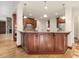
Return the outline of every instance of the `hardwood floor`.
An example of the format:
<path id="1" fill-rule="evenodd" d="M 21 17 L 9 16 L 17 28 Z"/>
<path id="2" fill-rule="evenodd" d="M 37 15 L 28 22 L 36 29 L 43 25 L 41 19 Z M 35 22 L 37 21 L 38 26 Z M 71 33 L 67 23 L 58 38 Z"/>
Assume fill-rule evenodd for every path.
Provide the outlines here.
<path id="1" fill-rule="evenodd" d="M 7 36 L 2 34 L 2 36 L 0 33 L 0 57 L 5 58 L 74 58 L 79 57 L 79 42 L 77 41 L 76 40 L 74 45 L 73 43 L 73 48 L 71 49 L 67 49 L 66 53 L 64 54 L 46 54 L 40 55 L 42 54 L 38 55 L 40 54 L 36 55 L 30 55 L 26 53 L 25 52 L 21 47 L 17 48 L 16 45 L 16 44 L 12 39 L 11 37 L 13 36 L 9 35 L 8 34 L 8 38 Z M 7 38 L 7 39 L 6 40 L 6 38 Z"/>
<path id="2" fill-rule="evenodd" d="M 15 50 L 16 46 L 15 41 L 14 43 L 11 39 L 12 36 L 11 35 L 7 36 L 2 34 L 0 36 L 0 57 L 14 57 L 16 52 L 16 48 Z"/>
<path id="3" fill-rule="evenodd" d="M 43 54 L 42 55 L 41 54 L 39 55 L 39 54 L 38 55 L 30 55 L 24 52 L 21 48 L 18 48 L 16 53 L 17 54 L 16 57 L 21 57 L 24 58 L 24 57 L 28 57 L 28 58 L 71 58 L 72 56 L 71 56 L 72 51 L 69 48 L 65 54 Z M 18 53 L 17 53 L 18 52 Z M 21 53 L 22 52 L 22 53 Z"/>

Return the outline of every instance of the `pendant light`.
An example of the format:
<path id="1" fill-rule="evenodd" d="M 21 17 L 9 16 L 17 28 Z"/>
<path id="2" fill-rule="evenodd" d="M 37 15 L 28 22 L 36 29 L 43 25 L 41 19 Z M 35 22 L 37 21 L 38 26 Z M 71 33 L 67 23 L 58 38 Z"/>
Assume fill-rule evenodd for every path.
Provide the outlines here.
<path id="1" fill-rule="evenodd" d="M 44 2 L 45 6 L 44 4 L 44 9 L 47 10 L 48 8 L 47 6 L 47 2 L 45 0 Z"/>
<path id="2" fill-rule="evenodd" d="M 61 18 L 64 20 L 67 18 L 63 15 Z M 64 11 L 65 9 L 65 4 L 62 4 Z"/>
<path id="3" fill-rule="evenodd" d="M 23 18 L 26 19 L 27 17 L 27 15 L 26 17 L 24 13 L 25 13 L 26 6 L 27 8 L 27 3 L 24 3 L 23 14 L 24 15 Z"/>
<path id="4" fill-rule="evenodd" d="M 43 17 L 47 18 L 47 14 L 44 14 Z"/>
<path id="5" fill-rule="evenodd" d="M 27 17 L 26 16 L 22 17 L 26 19 Z"/>
<path id="6" fill-rule="evenodd" d="M 45 8 L 44 12 L 45 14 L 42 16 L 45 18 L 49 17 L 47 16 L 46 11 L 48 7 L 47 8 L 47 3 L 48 2 L 44 1 L 44 10 Z"/>

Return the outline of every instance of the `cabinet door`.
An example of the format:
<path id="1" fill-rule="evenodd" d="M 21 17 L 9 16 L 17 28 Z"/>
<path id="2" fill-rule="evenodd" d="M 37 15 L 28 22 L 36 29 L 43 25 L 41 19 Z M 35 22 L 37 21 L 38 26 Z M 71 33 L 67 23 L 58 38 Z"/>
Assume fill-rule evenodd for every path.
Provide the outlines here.
<path id="1" fill-rule="evenodd" d="M 38 49 L 39 42 L 38 39 L 38 34 L 34 33 L 30 33 L 32 34 L 28 34 L 28 45 L 29 51 L 37 51 Z"/>
<path id="2" fill-rule="evenodd" d="M 27 34 L 28 36 L 27 40 L 28 38 L 28 47 L 29 51 L 33 51 L 34 49 L 34 34 L 27 33 L 29 34 Z"/>
<path id="3" fill-rule="evenodd" d="M 23 47 L 26 52 L 28 49 L 28 43 L 27 34 L 23 33 L 21 33 L 21 41 L 22 49 Z"/>
<path id="4" fill-rule="evenodd" d="M 47 42 L 46 45 L 48 51 L 53 52 L 54 50 L 54 43 L 53 34 L 47 34 L 46 37 L 47 37 L 46 42 Z"/>
<path id="5" fill-rule="evenodd" d="M 34 51 L 38 51 L 39 49 L 39 40 L 37 32 L 35 35 L 34 33 Z"/>
<path id="6" fill-rule="evenodd" d="M 55 51 L 62 52 L 64 51 L 64 36 L 65 38 L 64 34 L 57 33 L 56 35 L 55 33 L 55 40 L 54 38 L 55 42 Z"/>
<path id="7" fill-rule="evenodd" d="M 24 33 L 21 33 L 21 44 L 23 49 L 25 45 L 24 41 L 24 37 L 25 37 Z"/>
<path id="8" fill-rule="evenodd" d="M 54 51 L 54 44 L 53 35 L 51 34 L 43 33 L 39 35 L 40 40 L 39 38 L 40 42 L 39 52 L 40 51 L 44 51 L 42 52 L 47 51 L 45 52 L 50 51 Z"/>
<path id="9" fill-rule="evenodd" d="M 47 38 L 45 34 L 44 33 L 40 33 L 39 36 L 39 41 L 40 39 L 39 44 L 39 52 L 43 52 L 46 51 L 47 47 L 46 49 L 46 38 Z"/>

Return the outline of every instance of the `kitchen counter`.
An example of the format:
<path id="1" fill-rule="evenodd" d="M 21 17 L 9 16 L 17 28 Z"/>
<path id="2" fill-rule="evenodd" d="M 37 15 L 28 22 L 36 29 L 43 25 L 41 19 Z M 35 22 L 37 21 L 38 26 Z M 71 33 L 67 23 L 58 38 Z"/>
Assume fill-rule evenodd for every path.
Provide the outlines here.
<path id="1" fill-rule="evenodd" d="M 21 36 L 22 44 L 22 48 L 24 48 L 25 52 L 31 54 L 47 54 L 60 53 L 65 53 L 67 49 L 67 34 L 68 36 L 69 32 L 62 31 L 52 32 L 43 32 L 29 31 L 21 31 Z"/>
<path id="2" fill-rule="evenodd" d="M 21 31 L 19 32 L 26 33 L 69 33 L 71 32 L 65 31 Z"/>

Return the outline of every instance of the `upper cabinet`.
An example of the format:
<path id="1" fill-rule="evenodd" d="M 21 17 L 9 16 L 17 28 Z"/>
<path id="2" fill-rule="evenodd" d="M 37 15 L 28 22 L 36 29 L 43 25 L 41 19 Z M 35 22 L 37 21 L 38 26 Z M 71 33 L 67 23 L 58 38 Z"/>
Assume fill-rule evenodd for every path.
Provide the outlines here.
<path id="1" fill-rule="evenodd" d="M 65 20 L 59 17 L 57 19 L 57 23 L 61 24 L 59 23 L 65 23 Z"/>
<path id="2" fill-rule="evenodd" d="M 57 26 L 58 30 L 64 31 L 65 29 L 65 19 L 60 18 L 62 17 L 58 17 L 56 18 L 57 22 Z"/>
<path id="3" fill-rule="evenodd" d="M 37 23 L 36 25 L 36 20 L 32 18 L 24 18 L 24 30 L 30 28 L 33 30 L 35 30 Z"/>

